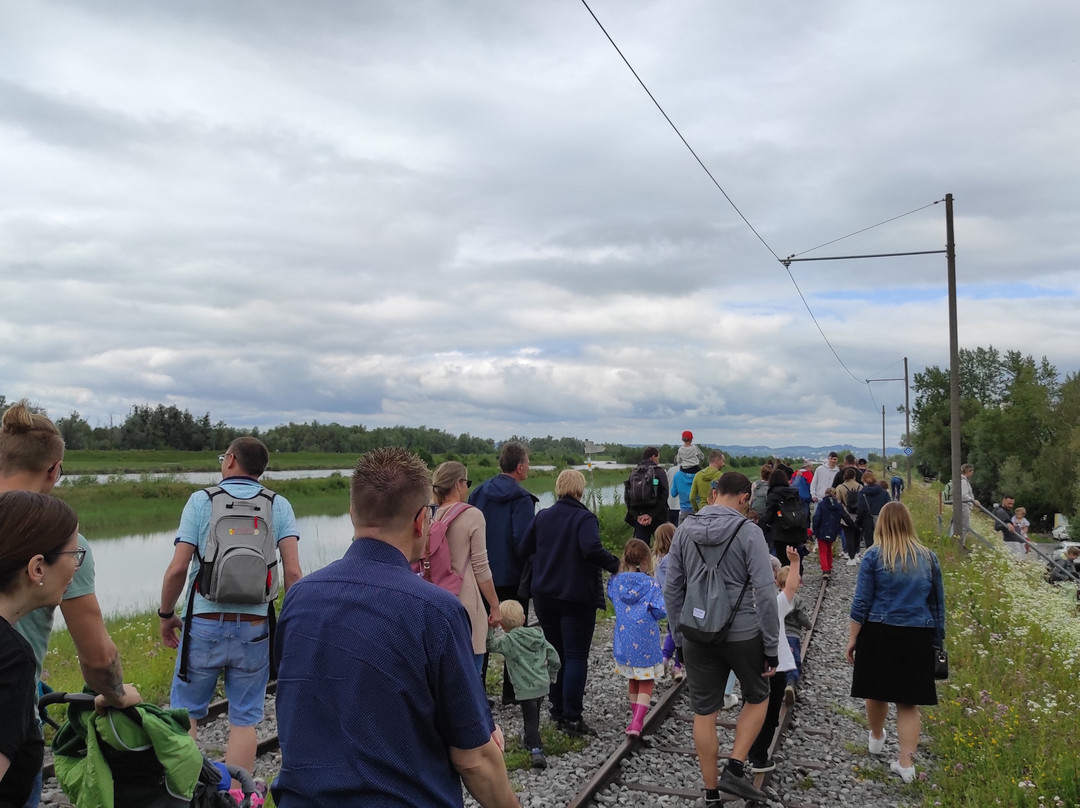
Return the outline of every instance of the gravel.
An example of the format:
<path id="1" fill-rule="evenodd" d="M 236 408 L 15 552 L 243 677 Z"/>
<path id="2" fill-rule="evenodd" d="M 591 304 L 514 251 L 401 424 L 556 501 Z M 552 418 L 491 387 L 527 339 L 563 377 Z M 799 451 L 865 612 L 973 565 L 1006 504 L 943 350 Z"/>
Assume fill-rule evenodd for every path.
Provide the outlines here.
<path id="1" fill-rule="evenodd" d="M 844 659 L 849 609 L 857 568 L 845 566 L 842 559 L 835 568 L 803 670 L 794 718 L 776 755 L 777 766 L 766 786 L 771 806 L 828 806 L 832 808 L 918 805 L 924 785 L 904 785 L 888 769 L 897 754 L 894 717 L 890 711 L 886 755 L 869 757 L 866 747 L 867 730 L 861 701 L 850 698 L 850 669 Z M 523 808 L 562 808 L 624 739 L 629 716 L 625 680 L 614 673 L 612 657 L 613 620 L 599 622 L 594 636 L 585 699 L 585 720 L 600 734 L 582 751 L 548 758 L 547 770 L 516 770 L 509 774 Z M 646 749 L 624 764 L 624 779 L 701 793 L 700 774 L 695 756 Z M 597 806 L 685 808 L 698 800 L 649 794 L 614 784 L 600 792 Z M 664 727 L 647 741 L 653 747 L 693 748 L 690 713 L 685 694 Z M 223 717 L 199 727 L 199 742 L 209 756 L 221 758 L 227 736 L 227 719 Z M 496 705 L 493 715 L 508 738 L 520 735 L 523 729 L 519 707 Z M 821 583 L 816 556 L 808 557 L 802 596 L 811 609 Z M 273 752 L 258 759 L 255 776 L 270 781 L 280 766 L 280 753 Z M 46 782 L 42 806 L 70 806 L 54 780 Z M 259 728 L 260 740 L 276 732 L 273 698 L 268 696 L 266 718 Z M 732 731 L 719 727 L 721 750 L 731 749 Z M 662 695 L 671 684 L 668 679 L 658 683 L 656 697 Z M 735 711 L 721 713 L 720 720 L 734 719 Z M 465 805 L 478 805 L 466 793 Z M 925 767 L 925 758 L 916 762 L 921 772 Z"/>

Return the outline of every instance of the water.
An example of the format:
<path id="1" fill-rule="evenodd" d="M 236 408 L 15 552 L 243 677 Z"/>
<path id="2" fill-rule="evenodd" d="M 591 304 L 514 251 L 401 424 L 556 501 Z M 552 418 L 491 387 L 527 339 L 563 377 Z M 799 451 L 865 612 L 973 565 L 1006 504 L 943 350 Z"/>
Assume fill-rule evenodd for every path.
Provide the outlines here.
<path id="1" fill-rule="evenodd" d="M 173 555 L 174 530 L 97 540 L 90 536 L 95 560 L 96 592 L 104 615 L 108 617 L 157 609 L 159 605 L 162 577 Z M 353 532 L 348 513 L 337 516 L 309 516 L 297 518 L 301 568 L 305 574 L 320 568 L 342 556 L 349 545 Z M 622 491 L 622 483 L 599 488 L 601 504 L 611 504 Z M 554 492 L 539 492 L 539 508 L 551 507 L 555 500 Z M 590 503 L 588 490 L 584 502 Z M 60 623 L 60 611 L 56 616 Z"/>
<path id="2" fill-rule="evenodd" d="M 71 485 L 76 478 L 91 477 L 100 485 L 120 480 L 138 482 L 144 480 L 175 480 L 200 485 L 209 486 L 218 484 L 221 479 L 220 471 L 202 471 L 200 472 L 170 472 L 136 473 L 104 475 L 77 475 L 73 474 L 61 481 L 61 485 Z M 268 470 L 259 478 L 264 482 L 273 480 L 326 478 L 334 475 L 351 476 L 353 469 L 301 469 L 299 470 Z"/>

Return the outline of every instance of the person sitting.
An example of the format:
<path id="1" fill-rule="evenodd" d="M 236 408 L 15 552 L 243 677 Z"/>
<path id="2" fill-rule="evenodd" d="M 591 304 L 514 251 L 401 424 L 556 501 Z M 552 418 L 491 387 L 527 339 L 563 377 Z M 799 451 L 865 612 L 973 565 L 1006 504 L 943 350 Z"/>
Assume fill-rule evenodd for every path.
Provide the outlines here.
<path id="1" fill-rule="evenodd" d="M 1080 557 L 1080 546 L 1070 545 L 1064 550 L 1064 557 L 1051 562 L 1048 566 L 1048 577 L 1050 582 L 1054 584 L 1063 582 L 1080 580 L 1080 571 L 1078 561 Z"/>

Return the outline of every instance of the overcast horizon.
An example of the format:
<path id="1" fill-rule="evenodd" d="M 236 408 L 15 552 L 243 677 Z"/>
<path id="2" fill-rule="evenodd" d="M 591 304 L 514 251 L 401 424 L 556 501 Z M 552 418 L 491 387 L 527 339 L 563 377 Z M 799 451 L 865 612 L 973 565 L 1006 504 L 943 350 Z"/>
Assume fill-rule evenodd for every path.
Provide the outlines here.
<path id="1" fill-rule="evenodd" d="M 878 380 L 949 363 L 945 256 L 792 263 L 791 271 L 830 348 L 779 260 L 911 211 L 918 211 L 803 255 L 807 257 L 945 249 L 945 193 L 955 195 L 959 345 L 1045 356 L 1063 375 L 1080 371 L 1080 107 L 1079 4 L 1056 0 L 1040 3 L 821 0 L 750 6 L 692 0 L 678 4 L 589 0 L 592 10 L 717 181 L 757 232 L 751 231 L 658 112 L 581 2 L 216 3 L 152 4 L 117 0 L 88 4 L 0 0 L 0 271 L 1 395 L 35 400 L 56 419 L 76 410 L 96 426 L 124 418 L 133 404 L 171 404 L 241 428 L 315 421 L 429 427 L 486 437 L 578 436 L 599 442 L 674 443 L 686 428 L 703 444 L 775 446 L 881 443 L 881 406 L 890 447 L 901 440 L 904 383 Z"/>

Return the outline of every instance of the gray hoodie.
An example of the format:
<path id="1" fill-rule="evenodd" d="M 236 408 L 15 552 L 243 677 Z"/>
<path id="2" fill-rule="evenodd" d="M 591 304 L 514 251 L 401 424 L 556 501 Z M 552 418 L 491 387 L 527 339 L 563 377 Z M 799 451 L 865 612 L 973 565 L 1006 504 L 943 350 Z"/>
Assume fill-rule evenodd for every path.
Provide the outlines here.
<path id="1" fill-rule="evenodd" d="M 754 523 L 747 521 L 738 530 L 733 544 L 722 560 L 719 571 L 725 583 L 730 603 L 734 605 L 749 575 L 750 584 L 736 614 L 728 636 L 729 641 L 748 640 L 761 633 L 766 656 L 776 656 L 780 637 L 775 580 L 765 539 L 761 531 Z M 703 563 L 694 547 L 695 542 L 705 547 L 725 544 L 744 517 L 734 509 L 724 506 L 710 505 L 684 520 L 676 530 L 668 557 L 664 594 L 669 623 L 676 646 L 681 646 L 682 638 L 678 623 L 685 597 L 686 581 Z M 711 562 L 718 557 L 719 551 L 704 553 Z"/>

